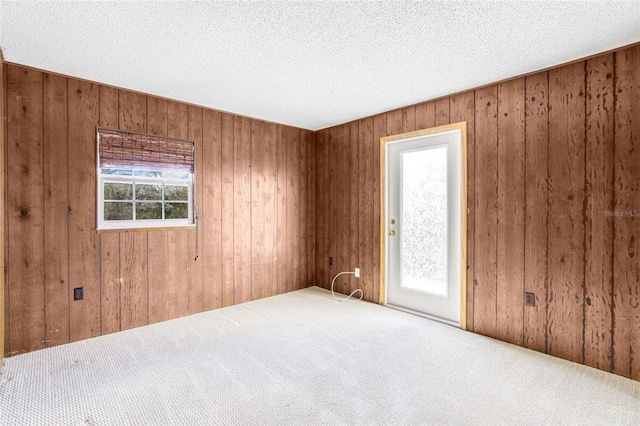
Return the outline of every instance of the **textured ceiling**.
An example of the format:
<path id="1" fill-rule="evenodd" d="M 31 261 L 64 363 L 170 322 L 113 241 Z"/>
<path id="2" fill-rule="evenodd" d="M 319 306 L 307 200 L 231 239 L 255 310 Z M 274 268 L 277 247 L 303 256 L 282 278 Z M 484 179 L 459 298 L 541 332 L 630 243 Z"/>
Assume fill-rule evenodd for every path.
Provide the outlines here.
<path id="1" fill-rule="evenodd" d="M 0 44 L 5 60 L 253 117 L 314 130 L 486 84 L 640 41 L 640 2 L 294 2 L 97 2 L 0 2 Z"/>

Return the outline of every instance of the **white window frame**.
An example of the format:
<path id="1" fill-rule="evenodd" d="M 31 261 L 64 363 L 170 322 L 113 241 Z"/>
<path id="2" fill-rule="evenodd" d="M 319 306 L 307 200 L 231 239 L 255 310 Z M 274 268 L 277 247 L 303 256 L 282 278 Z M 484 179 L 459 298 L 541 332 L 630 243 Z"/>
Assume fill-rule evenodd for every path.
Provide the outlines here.
<path id="1" fill-rule="evenodd" d="M 194 225 L 194 216 L 193 207 L 194 203 L 193 192 L 194 174 L 187 171 L 189 177 L 185 179 L 162 177 L 135 176 L 133 171 L 148 171 L 143 167 L 136 168 L 124 167 L 117 167 L 116 170 L 132 170 L 132 175 L 119 175 L 103 174 L 100 167 L 97 171 L 98 176 L 97 219 L 97 230 L 133 229 L 191 227 Z M 184 219 L 135 219 L 135 184 L 159 184 L 181 186 L 187 185 L 188 191 L 188 199 L 186 202 L 188 209 L 188 218 Z M 114 220 L 104 221 L 104 183 L 131 183 L 133 187 L 132 203 L 134 204 L 134 220 Z M 145 202 L 152 202 L 154 201 L 163 203 L 162 213 L 164 217 L 164 206 L 165 200 L 145 200 Z"/>

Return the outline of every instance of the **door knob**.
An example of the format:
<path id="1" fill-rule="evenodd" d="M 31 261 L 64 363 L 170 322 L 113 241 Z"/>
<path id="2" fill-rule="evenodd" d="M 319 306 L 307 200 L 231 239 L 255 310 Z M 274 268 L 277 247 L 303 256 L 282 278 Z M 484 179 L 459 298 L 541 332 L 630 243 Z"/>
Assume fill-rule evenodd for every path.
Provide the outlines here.
<path id="1" fill-rule="evenodd" d="M 396 231 L 392 230 L 388 233 L 390 236 L 395 236 L 395 232 Z"/>

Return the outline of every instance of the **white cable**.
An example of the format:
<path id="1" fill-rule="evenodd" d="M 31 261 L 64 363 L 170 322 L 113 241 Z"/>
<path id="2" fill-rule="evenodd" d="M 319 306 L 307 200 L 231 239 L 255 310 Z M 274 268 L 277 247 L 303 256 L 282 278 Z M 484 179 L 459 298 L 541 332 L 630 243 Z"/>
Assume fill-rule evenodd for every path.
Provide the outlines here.
<path id="1" fill-rule="evenodd" d="M 346 301 L 350 299 L 355 293 L 359 291 L 360 293 L 360 297 L 356 300 L 362 300 L 363 296 L 363 291 L 359 288 L 353 291 L 350 295 L 343 299 L 340 299 L 336 297 L 334 290 L 334 284 L 336 279 L 341 275 L 347 274 L 351 274 L 355 275 L 355 272 L 349 272 L 351 271 L 347 272 L 341 272 L 336 275 L 333 279 L 331 285 L 331 290 L 333 298 L 338 301 Z M 352 299 L 355 300 L 357 299 Z"/>

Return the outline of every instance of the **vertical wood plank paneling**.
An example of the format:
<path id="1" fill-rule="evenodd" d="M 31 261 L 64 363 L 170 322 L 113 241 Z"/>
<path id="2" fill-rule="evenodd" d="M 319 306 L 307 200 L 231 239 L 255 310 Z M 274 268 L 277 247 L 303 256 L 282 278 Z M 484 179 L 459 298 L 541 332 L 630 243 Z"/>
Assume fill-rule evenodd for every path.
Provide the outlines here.
<path id="1" fill-rule="evenodd" d="M 276 205 L 276 213 L 277 217 L 276 224 L 276 249 L 275 260 L 277 291 L 278 294 L 286 292 L 288 288 L 287 281 L 289 279 L 287 265 L 287 163 L 288 159 L 287 154 L 287 146 L 286 127 L 282 125 L 277 125 L 277 150 L 276 154 L 277 180 L 276 194 L 277 198 Z"/>
<path id="2" fill-rule="evenodd" d="M 378 301 L 374 299 L 374 264 L 377 260 L 377 255 L 374 251 L 374 239 L 379 237 L 373 232 L 374 226 L 374 187 L 374 174 L 380 174 L 379 165 L 375 168 L 374 149 L 374 119 L 370 117 L 359 121 L 358 154 L 358 186 L 360 190 L 358 200 L 359 204 L 358 209 L 359 258 L 361 271 L 361 278 L 358 282 L 358 286 L 362 289 L 364 294 L 363 299 L 377 303 Z M 317 238 L 321 238 L 321 234 L 317 234 Z"/>
<path id="3" fill-rule="evenodd" d="M 188 139 L 194 141 L 196 153 L 195 164 L 195 183 L 194 187 L 195 205 L 194 218 L 197 229 L 188 231 L 189 256 L 188 254 L 189 293 L 188 307 L 190 313 L 198 313 L 203 311 L 206 305 L 210 309 L 221 306 L 220 293 L 220 181 L 220 155 L 219 142 L 216 150 L 218 162 L 211 161 L 210 147 L 203 144 L 203 109 L 193 106 L 188 106 Z M 210 281 L 207 288 L 218 290 L 208 293 L 205 297 L 204 279 L 205 275 Z M 208 184 L 216 188 L 213 194 L 208 193 L 205 199 L 205 188 Z M 205 232 L 205 226 L 210 223 L 216 227 L 210 230 L 210 234 Z M 209 241 L 213 242 L 205 254 L 203 248 Z M 216 266 L 213 271 L 205 269 L 212 264 Z M 208 208 L 206 203 L 212 203 L 216 207 Z M 207 256 L 211 256 L 214 261 L 210 262 Z M 218 115 L 218 130 L 219 128 L 219 113 Z M 208 176 L 211 171 L 214 176 Z M 205 159 L 205 150 L 208 155 Z M 204 238 L 205 233 L 208 238 Z M 203 274 L 207 270 L 207 275 Z"/>
<path id="4" fill-rule="evenodd" d="M 482 260 L 475 263 L 475 280 L 474 331 L 491 337 L 496 337 L 497 323 L 496 309 L 497 297 L 497 237 L 498 233 L 497 214 L 498 161 L 497 142 L 497 86 L 493 85 L 476 91 L 475 150 L 476 163 L 475 178 L 475 247 L 476 253 L 483 253 Z"/>
<path id="5" fill-rule="evenodd" d="M 525 155 L 525 240 L 524 291 L 535 294 L 535 306 L 526 306 L 524 312 L 523 331 L 525 347 L 546 353 L 547 327 L 547 293 L 548 289 L 547 264 L 548 176 L 548 73 L 544 72 L 526 77 Z"/>
<path id="6" fill-rule="evenodd" d="M 267 251 L 265 245 L 265 195 L 264 191 L 265 183 L 264 123 L 254 120 L 251 124 L 251 133 L 250 137 L 251 151 L 251 272 L 251 299 L 254 300 L 264 297 L 266 282 L 265 278 L 267 274 L 265 260 Z"/>
<path id="7" fill-rule="evenodd" d="M 265 265 L 264 269 L 265 277 L 264 289 L 266 298 L 277 293 L 277 280 L 275 264 L 276 248 L 276 225 L 277 221 L 276 210 L 277 168 L 276 158 L 277 142 L 277 125 L 270 123 L 264 123 L 263 133 L 264 155 L 264 239 L 265 255 L 264 259 Z"/>
<path id="8" fill-rule="evenodd" d="M 167 287 L 168 318 L 171 319 L 186 316 L 189 312 L 189 273 L 190 259 L 189 231 L 183 230 L 168 230 L 167 251 L 169 262 L 169 275 L 163 279 L 168 280 Z M 167 136 L 183 139 L 188 139 L 189 135 L 188 118 L 188 105 L 172 101 L 168 102 L 167 119 Z"/>
<path id="9" fill-rule="evenodd" d="M 475 100 L 473 90 L 450 98 L 450 121 L 453 123 L 467 121 L 467 188 L 473 189 L 475 185 Z M 467 330 L 473 331 L 474 284 L 474 257 L 475 255 L 474 242 L 475 196 L 474 191 L 467 189 L 467 207 L 468 211 L 467 220 L 467 271 L 466 284 L 467 288 L 466 297 L 467 304 L 466 309 L 466 324 Z"/>
<path id="10" fill-rule="evenodd" d="M 416 116 L 415 121 L 417 130 L 430 128 L 435 126 L 435 102 L 424 102 L 416 106 Z"/>
<path id="11" fill-rule="evenodd" d="M 120 330 L 120 279 L 119 234 L 115 232 L 111 232 L 98 235 L 100 251 L 100 280 L 101 302 L 101 335 L 109 334 Z M 118 129 L 118 90 L 107 86 L 99 86 L 99 126 Z"/>
<path id="12" fill-rule="evenodd" d="M 497 246 L 497 319 L 496 338 L 515 344 L 522 345 L 524 295 L 524 283 L 525 195 L 523 189 L 525 185 L 524 174 L 525 145 L 524 92 L 524 78 L 522 78 L 498 84 L 498 223 Z"/>
<path id="13" fill-rule="evenodd" d="M 44 348 L 45 330 L 44 252 L 43 183 L 43 146 L 42 123 L 43 112 L 42 73 L 9 64 L 6 66 L 7 76 L 7 202 L 8 242 L 9 332 L 9 344 L 6 352 L 11 355 Z"/>
<path id="14" fill-rule="evenodd" d="M 613 221 L 604 215 L 604 212 L 613 210 L 613 189 L 614 121 L 613 53 L 587 61 L 586 112 L 587 121 L 586 148 L 586 176 L 585 189 L 586 203 L 585 226 L 585 283 L 584 360 L 587 365 L 606 370 L 611 368 L 612 301 L 613 283 L 612 261 L 613 251 Z"/>
<path id="15" fill-rule="evenodd" d="M 222 125 L 221 132 L 221 161 L 222 183 L 222 193 L 221 197 L 222 207 L 222 296 L 223 307 L 233 305 L 234 303 L 234 258 L 234 120 L 232 115 L 226 114 L 222 114 L 221 121 Z"/>
<path id="16" fill-rule="evenodd" d="M 299 216 L 299 190 L 298 183 L 299 161 L 299 130 L 295 128 L 287 127 L 286 135 L 287 139 L 287 189 L 286 193 L 287 205 L 286 211 L 287 221 L 287 268 L 288 272 L 287 285 L 287 291 L 295 290 L 299 288 L 299 232 L 298 224 Z"/>
<path id="17" fill-rule="evenodd" d="M 328 288 L 328 247 L 329 239 L 326 232 L 326 225 L 329 221 L 330 217 L 328 210 L 327 195 L 329 188 L 329 154 L 327 142 L 328 142 L 328 131 L 322 130 L 317 133 L 315 138 L 316 144 L 316 159 L 317 163 L 316 172 L 316 206 L 317 204 L 316 236 L 323 235 L 323 238 L 316 238 L 316 285 L 324 288 Z"/>
<path id="18" fill-rule="evenodd" d="M 121 329 L 125 330 L 144 325 L 149 324 L 148 284 L 147 232 L 122 232 L 120 236 L 120 285 Z M 119 95 L 119 105 L 118 109 L 120 129 L 138 132 L 145 132 L 147 127 L 146 120 L 147 109 L 146 104 L 146 96 L 131 92 L 120 90 Z"/>
<path id="19" fill-rule="evenodd" d="M 234 274 L 234 304 L 241 303 L 251 300 L 251 194 L 250 119 L 234 115 L 234 191 L 233 195 L 234 215 L 234 248 L 233 252 Z"/>
<path id="20" fill-rule="evenodd" d="M 67 80 L 63 77 L 46 73 L 43 76 L 44 105 L 43 110 L 44 200 L 44 263 L 45 307 L 46 346 L 50 347 L 69 342 L 69 301 L 67 297 L 69 293 L 69 248 L 68 209 L 68 183 L 67 172 L 68 162 L 67 139 Z"/>
<path id="21" fill-rule="evenodd" d="M 307 155 L 308 163 L 307 171 L 308 187 L 309 194 L 307 202 L 308 220 L 308 238 L 307 242 L 308 250 L 308 264 L 307 279 L 308 285 L 317 285 L 315 276 L 316 266 L 316 255 L 315 251 L 316 243 L 316 214 L 317 210 L 316 193 L 316 169 L 317 165 L 316 142 L 315 132 L 310 132 L 307 134 L 308 148 Z"/>
<path id="22" fill-rule="evenodd" d="M 360 125 L 360 121 L 354 121 L 349 124 L 349 155 L 348 159 L 349 181 L 349 251 L 351 268 L 362 268 L 359 251 L 360 245 L 359 225 L 360 219 L 359 208 L 361 187 L 359 178 L 360 172 L 359 149 Z M 351 294 L 355 289 L 359 288 L 362 280 L 350 275 L 348 294 Z"/>
<path id="23" fill-rule="evenodd" d="M 450 97 L 439 99 L 435 101 L 435 126 L 439 126 L 449 124 L 450 106 Z"/>
<path id="24" fill-rule="evenodd" d="M 3 263 L 2 273 L 0 276 L 0 312 L 2 316 L 0 323 L 0 363 L 2 363 L 5 355 L 5 349 L 9 347 L 7 343 L 9 332 L 8 321 L 9 317 L 7 308 L 9 303 L 7 295 L 8 288 L 7 275 L 7 268 L 8 262 L 6 258 L 7 252 L 6 248 L 7 242 L 7 236 L 6 229 L 7 225 L 6 214 L 6 204 L 7 200 L 6 185 L 6 171 L 7 127 L 6 102 L 7 96 L 6 71 L 6 67 L 1 51 L 0 53 L 0 163 L 2 167 L 0 174 L 0 197 L 3 201 L 3 206 L 0 210 L 0 242 L 0 259 Z"/>
<path id="25" fill-rule="evenodd" d="M 199 118 L 194 121 L 203 127 L 202 134 L 202 160 L 203 164 L 201 178 L 202 183 L 201 216 L 199 223 L 200 231 L 204 237 L 198 239 L 198 245 L 205 248 L 200 252 L 203 278 L 200 278 L 200 288 L 192 293 L 192 307 L 196 311 L 208 310 L 221 307 L 223 303 L 222 244 L 223 227 L 222 172 L 222 114 L 214 111 L 204 110 L 204 120 L 202 121 L 202 110 L 198 109 L 194 114 Z M 201 301 L 194 299 L 199 293 L 201 297 Z"/>
<path id="26" fill-rule="evenodd" d="M 549 172 L 550 176 L 549 251 L 548 259 L 549 289 L 548 349 L 550 354 L 574 361 L 583 362 L 584 278 L 584 214 L 585 152 L 585 98 L 584 94 L 585 62 L 580 62 L 549 71 Z"/>
<path id="27" fill-rule="evenodd" d="M 613 348 L 613 371 L 618 374 L 640 380 L 640 266 L 638 259 L 640 232 L 640 203 L 638 195 L 640 188 L 639 178 L 640 174 L 640 89 L 640 47 L 636 46 L 615 54 L 615 72 L 616 76 L 615 89 L 615 119 L 614 212 L 621 215 L 606 219 L 614 222 L 614 259 L 613 270 L 615 287 L 613 297 L 614 305 Z"/>
<path id="28" fill-rule="evenodd" d="M 407 132 L 411 132 L 416 130 L 416 106 L 410 106 L 402 109 L 402 131 L 403 133 Z"/>
<path id="29" fill-rule="evenodd" d="M 371 297 L 371 301 L 378 303 L 380 299 L 380 272 L 381 268 L 380 259 L 380 245 L 381 195 L 382 186 L 380 172 L 380 139 L 385 136 L 393 134 L 389 131 L 397 132 L 398 127 L 394 116 L 392 119 L 392 126 L 388 125 L 389 117 L 385 114 L 380 114 L 373 117 L 373 155 L 371 160 L 373 199 L 372 209 L 373 213 L 373 229 L 369 229 L 372 235 L 373 275 L 373 293 Z"/>
<path id="30" fill-rule="evenodd" d="M 100 335 L 101 331 L 100 310 L 100 286 L 98 237 L 95 231 L 96 223 L 96 198 L 87 196 L 79 197 L 69 197 L 69 291 L 68 295 L 70 306 L 70 341 L 76 341 Z M 99 119 L 99 85 L 68 78 L 68 110 L 69 194 L 94 194 L 97 188 L 96 173 L 96 124 Z M 73 288 L 84 287 L 84 300 L 73 301 Z"/>
<path id="31" fill-rule="evenodd" d="M 329 278 L 332 279 L 338 273 L 352 270 L 348 253 L 349 249 L 349 201 L 348 197 L 349 183 L 348 158 L 349 130 L 348 125 L 342 125 L 335 128 L 335 132 L 332 133 L 331 148 L 333 168 L 331 173 L 332 181 L 330 203 L 332 211 L 332 221 L 330 231 L 334 236 L 335 242 L 332 247 L 331 255 L 334 259 L 334 266 Z M 335 291 L 346 294 L 349 287 L 349 277 L 341 276 L 335 282 Z"/>
<path id="32" fill-rule="evenodd" d="M 168 231 L 159 229 L 147 233 L 148 275 L 149 323 L 155 323 L 169 319 L 169 304 L 168 295 L 170 291 L 169 287 L 173 285 L 171 273 L 174 260 L 169 255 Z M 167 136 L 168 126 L 168 101 L 147 95 L 146 104 L 147 124 L 146 133 L 161 136 Z"/>
<path id="33" fill-rule="evenodd" d="M 307 171 L 308 167 L 307 163 L 308 153 L 308 131 L 302 129 L 299 134 L 299 161 L 297 178 L 299 190 L 299 205 L 298 209 L 299 213 L 298 225 L 299 233 L 298 241 L 299 247 L 298 253 L 299 263 L 299 288 L 305 288 L 309 285 L 307 280 L 308 262 L 308 248 L 307 244 L 308 234 L 308 216 L 307 218 L 308 190 Z"/>

